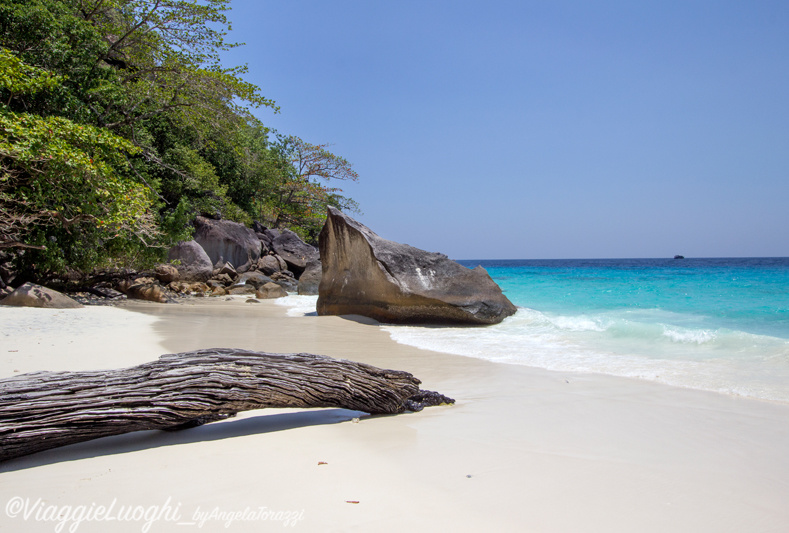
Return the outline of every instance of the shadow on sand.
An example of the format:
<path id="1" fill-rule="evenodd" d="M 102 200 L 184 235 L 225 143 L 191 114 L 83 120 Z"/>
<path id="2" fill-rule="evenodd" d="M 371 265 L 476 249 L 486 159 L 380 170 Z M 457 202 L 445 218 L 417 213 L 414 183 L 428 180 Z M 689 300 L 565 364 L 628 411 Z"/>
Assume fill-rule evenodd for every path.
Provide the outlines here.
<path id="1" fill-rule="evenodd" d="M 220 440 L 230 438 L 248 436 L 304 427 L 338 423 L 369 415 L 363 412 L 344 409 L 328 408 L 255 416 L 238 419 L 233 418 L 179 431 L 141 431 L 97 439 L 44 451 L 28 456 L 12 459 L 0 464 L 0 473 L 21 470 L 51 464 L 109 455 L 120 454 L 168 446 Z"/>

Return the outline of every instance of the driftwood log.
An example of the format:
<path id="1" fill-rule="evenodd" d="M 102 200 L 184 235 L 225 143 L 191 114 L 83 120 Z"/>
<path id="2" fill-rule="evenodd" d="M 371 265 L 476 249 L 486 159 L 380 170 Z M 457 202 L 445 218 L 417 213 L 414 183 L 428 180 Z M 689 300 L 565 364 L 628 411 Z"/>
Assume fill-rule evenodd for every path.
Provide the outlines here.
<path id="1" fill-rule="evenodd" d="M 156 361 L 125 369 L 79 372 L 34 372 L 0 380 L 0 461 L 74 443 L 141 430 L 164 429 L 184 429 L 231 416 L 240 411 L 273 407 L 336 407 L 378 414 L 392 414 L 455 401 L 437 393 L 419 390 L 420 381 L 408 372 L 381 369 L 367 364 L 308 354 L 271 354 L 232 349 L 210 349 L 183 353 L 163 355 Z"/>

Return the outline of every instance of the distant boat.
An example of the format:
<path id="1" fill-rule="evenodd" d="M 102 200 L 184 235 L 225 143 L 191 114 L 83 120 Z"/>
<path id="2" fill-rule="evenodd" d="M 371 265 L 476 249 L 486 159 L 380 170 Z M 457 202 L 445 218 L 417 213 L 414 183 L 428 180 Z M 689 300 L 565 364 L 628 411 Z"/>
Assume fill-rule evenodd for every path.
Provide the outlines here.
<path id="1" fill-rule="evenodd" d="M 675 254 L 674 259 L 685 259 L 685 257 L 681 255 L 676 255 Z"/>

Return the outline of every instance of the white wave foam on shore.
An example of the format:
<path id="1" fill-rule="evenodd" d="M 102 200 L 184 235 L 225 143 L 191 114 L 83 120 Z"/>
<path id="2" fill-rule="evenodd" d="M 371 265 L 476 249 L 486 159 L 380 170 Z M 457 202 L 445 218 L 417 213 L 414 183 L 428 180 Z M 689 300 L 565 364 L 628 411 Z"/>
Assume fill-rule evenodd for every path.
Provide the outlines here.
<path id="1" fill-rule="evenodd" d="M 632 317 L 626 313 L 589 316 L 552 316 L 530 309 L 520 308 L 517 313 L 500 324 L 487 327 L 448 328 L 387 325 L 383 327 L 396 342 L 435 351 L 479 358 L 501 363 L 518 364 L 558 371 L 599 373 L 650 380 L 672 385 L 764 399 L 789 402 L 789 340 L 722 329 L 716 330 L 671 325 L 657 322 L 644 322 L 644 312 Z M 667 318 L 656 314 L 650 318 Z"/>
<path id="2" fill-rule="evenodd" d="M 500 324 L 486 327 L 449 327 L 381 325 L 395 342 L 434 351 L 478 358 L 500 363 L 517 364 L 564 372 L 599 373 L 659 382 L 671 385 L 789 403 L 789 340 L 738 331 L 701 327 L 696 318 L 658 310 L 643 310 L 591 315 L 553 315 L 526 308 L 519 308 L 517 313 Z M 277 300 L 277 304 L 289 307 L 288 316 L 314 316 L 317 296 L 289 296 Z"/>
<path id="3" fill-rule="evenodd" d="M 282 306 L 288 307 L 287 314 L 294 317 L 303 316 L 312 316 L 316 315 L 316 307 L 318 296 L 294 295 L 290 295 L 275 300 L 275 304 Z"/>

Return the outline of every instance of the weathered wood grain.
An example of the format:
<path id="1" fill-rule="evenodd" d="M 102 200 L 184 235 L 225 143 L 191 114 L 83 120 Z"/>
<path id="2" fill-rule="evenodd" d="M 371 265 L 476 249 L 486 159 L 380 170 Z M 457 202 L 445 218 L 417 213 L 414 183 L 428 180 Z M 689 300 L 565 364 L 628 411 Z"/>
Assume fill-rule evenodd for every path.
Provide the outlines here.
<path id="1" fill-rule="evenodd" d="M 393 414 L 454 401 L 439 394 L 419 389 L 420 381 L 408 372 L 381 369 L 367 364 L 309 354 L 272 354 L 233 349 L 208 349 L 162 356 L 156 361 L 125 369 L 82 372 L 34 372 L 0 380 L 0 461 L 82 441 L 141 430 L 186 428 L 229 417 L 240 411 L 273 407 L 336 407 L 378 414 Z"/>

